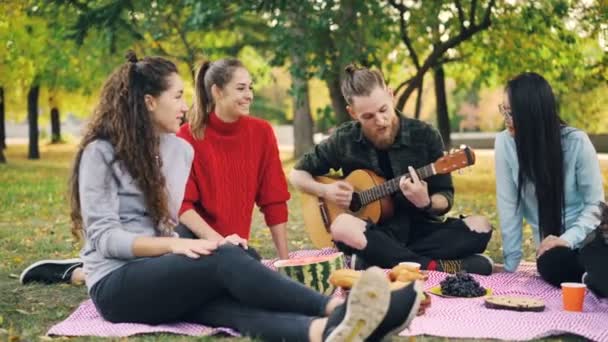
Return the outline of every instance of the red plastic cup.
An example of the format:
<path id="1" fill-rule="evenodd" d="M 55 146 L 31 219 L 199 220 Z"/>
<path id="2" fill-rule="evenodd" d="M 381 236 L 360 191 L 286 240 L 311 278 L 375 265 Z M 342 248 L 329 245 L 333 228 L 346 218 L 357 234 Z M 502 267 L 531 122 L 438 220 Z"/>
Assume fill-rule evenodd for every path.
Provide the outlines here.
<path id="1" fill-rule="evenodd" d="M 586 285 L 582 283 L 561 283 L 564 310 L 568 311 L 577 312 L 583 312 L 583 307 L 584 299 L 586 291 Z"/>

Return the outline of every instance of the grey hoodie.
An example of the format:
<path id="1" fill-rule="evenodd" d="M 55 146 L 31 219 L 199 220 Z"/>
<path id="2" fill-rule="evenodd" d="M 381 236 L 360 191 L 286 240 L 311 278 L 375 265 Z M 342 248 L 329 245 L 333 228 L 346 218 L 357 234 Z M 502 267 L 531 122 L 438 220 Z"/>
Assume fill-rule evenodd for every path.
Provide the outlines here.
<path id="1" fill-rule="evenodd" d="M 79 188 L 81 212 L 85 234 L 85 244 L 81 252 L 87 284 L 89 291 L 95 283 L 116 269 L 138 258 L 133 255 L 132 245 L 137 236 L 156 236 L 156 231 L 152 220 L 147 211 L 143 194 L 120 162 L 112 163 L 115 155 L 113 146 L 106 140 L 95 140 L 85 147 L 79 167 Z M 171 218 L 177 223 L 178 219 L 177 215 L 181 205 L 194 153 L 190 144 L 172 134 L 163 134 L 160 138 L 160 157 L 162 161 L 162 171 L 165 177 Z"/>

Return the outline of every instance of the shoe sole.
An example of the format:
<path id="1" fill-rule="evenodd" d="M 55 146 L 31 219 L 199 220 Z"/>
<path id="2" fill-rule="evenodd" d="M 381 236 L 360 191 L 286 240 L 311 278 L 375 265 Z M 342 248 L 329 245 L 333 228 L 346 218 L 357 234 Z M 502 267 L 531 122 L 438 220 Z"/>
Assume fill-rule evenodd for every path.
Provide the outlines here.
<path id="1" fill-rule="evenodd" d="M 363 342 L 377 327 L 382 321 L 387 313 L 390 300 L 390 291 L 386 275 L 378 267 L 372 267 L 365 271 L 355 285 L 349 294 L 347 308 L 345 316 L 343 320 L 332 332 L 326 339 L 327 342 Z"/>
<path id="2" fill-rule="evenodd" d="M 25 276 L 28 272 L 36 267 L 37 267 L 44 264 L 51 264 L 60 265 L 73 263 L 82 262 L 80 258 L 74 258 L 70 259 L 56 260 L 49 259 L 45 260 L 41 260 L 32 264 L 23 271 L 21 272 L 19 280 L 21 284 L 23 284 L 23 280 Z"/>
<path id="3" fill-rule="evenodd" d="M 484 258 L 489 262 L 490 266 L 490 273 L 488 274 L 480 274 L 483 275 L 491 275 L 493 273 L 494 269 L 494 261 L 488 256 L 484 254 L 480 253 L 476 254 Z"/>
<path id="4" fill-rule="evenodd" d="M 413 320 L 417 315 L 420 306 L 424 296 L 423 290 L 423 286 L 424 282 L 420 281 L 415 281 L 414 286 L 414 290 L 416 293 L 416 297 L 412 306 L 409 314 L 404 323 L 395 329 L 391 331 L 383 337 L 382 342 L 389 342 L 392 340 L 392 336 L 398 334 L 409 326 Z"/>

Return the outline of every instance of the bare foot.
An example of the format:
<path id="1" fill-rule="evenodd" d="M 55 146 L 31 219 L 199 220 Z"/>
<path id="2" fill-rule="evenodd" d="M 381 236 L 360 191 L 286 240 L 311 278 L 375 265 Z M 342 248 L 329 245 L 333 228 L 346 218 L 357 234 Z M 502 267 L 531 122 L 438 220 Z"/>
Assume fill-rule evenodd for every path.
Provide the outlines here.
<path id="1" fill-rule="evenodd" d="M 340 298 L 331 298 L 328 302 L 325 309 L 325 315 L 328 316 L 334 311 L 336 307 L 344 303 L 344 299 Z"/>
<path id="2" fill-rule="evenodd" d="M 333 240 L 336 241 L 341 242 L 353 248 L 361 250 L 365 248 L 367 244 L 367 241 L 364 233 L 366 229 L 366 222 L 349 214 L 339 214 L 331 225 L 331 231 Z"/>
<path id="3" fill-rule="evenodd" d="M 70 280 L 71 284 L 76 285 L 80 285 L 84 284 L 85 280 L 85 274 L 82 267 L 80 267 L 73 270 Z"/>

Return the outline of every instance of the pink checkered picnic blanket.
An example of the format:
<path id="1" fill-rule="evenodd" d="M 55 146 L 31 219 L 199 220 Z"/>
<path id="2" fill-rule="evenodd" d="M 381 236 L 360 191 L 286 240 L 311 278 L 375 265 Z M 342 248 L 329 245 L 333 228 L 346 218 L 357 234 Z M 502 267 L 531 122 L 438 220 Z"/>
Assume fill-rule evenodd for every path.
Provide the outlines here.
<path id="1" fill-rule="evenodd" d="M 495 295 L 531 296 L 544 299 L 546 308 L 543 312 L 518 312 L 485 308 L 483 298 L 466 299 L 456 298 L 445 298 L 433 295 L 431 306 L 424 315 L 416 318 L 409 327 L 400 334 L 401 336 L 426 335 L 459 338 L 489 338 L 511 340 L 527 340 L 566 333 L 579 335 L 595 341 L 608 341 L 608 300 L 601 300 L 589 292 L 585 298 L 583 313 L 566 312 L 562 308 L 561 290 L 545 283 L 538 275 L 534 264 L 521 265 L 517 273 L 500 273 L 489 276 L 474 276 L 483 287 L 491 288 Z M 429 279 L 426 284 L 427 289 L 439 284 L 448 274 L 438 272 L 429 272 Z"/>
<path id="2" fill-rule="evenodd" d="M 600 300 L 591 293 L 586 296 L 584 313 L 572 313 L 561 310 L 561 292 L 543 282 L 537 275 L 533 265 L 524 265 L 515 273 L 502 273 L 489 276 L 475 276 L 482 286 L 492 288 L 494 293 L 500 295 L 524 295 L 542 298 L 546 305 L 545 311 L 538 313 L 487 309 L 483 305 L 483 298 L 468 299 L 432 297 L 432 304 L 424 316 L 416 317 L 408 330 L 401 331 L 401 336 L 426 335 L 463 338 L 489 338 L 513 340 L 525 340 L 567 333 L 579 335 L 597 341 L 608 341 L 608 300 Z M 141 324 L 115 324 L 105 321 L 100 317 L 91 301 L 87 299 L 66 320 L 54 326 L 48 331 L 48 335 L 121 337 L 147 333 L 171 333 L 195 336 L 210 335 L 221 333 L 238 336 L 238 332 L 225 328 L 212 328 L 195 324 L 181 323 L 152 326 Z M 299 251 L 292 253 L 290 257 L 318 256 L 336 252 L 332 249 Z M 438 284 L 447 274 L 439 272 L 429 272 L 429 279 L 426 285 L 427 289 Z M 271 268 L 273 260 L 265 260 L 265 264 Z M 343 295 L 340 291 L 335 295 Z"/>

